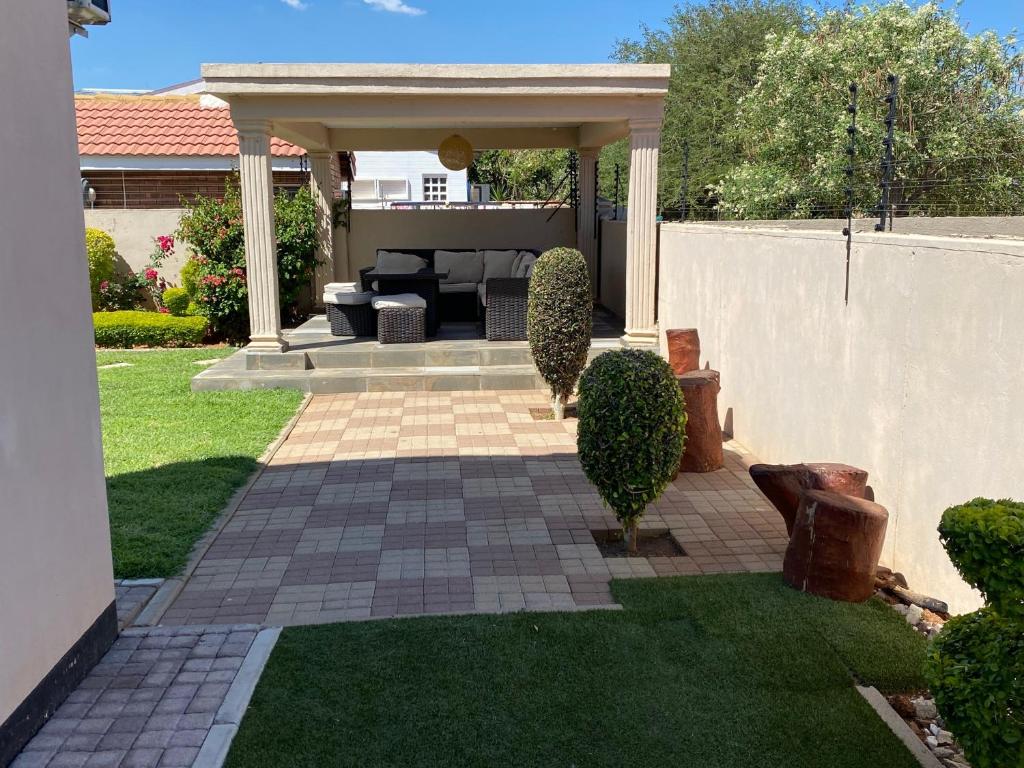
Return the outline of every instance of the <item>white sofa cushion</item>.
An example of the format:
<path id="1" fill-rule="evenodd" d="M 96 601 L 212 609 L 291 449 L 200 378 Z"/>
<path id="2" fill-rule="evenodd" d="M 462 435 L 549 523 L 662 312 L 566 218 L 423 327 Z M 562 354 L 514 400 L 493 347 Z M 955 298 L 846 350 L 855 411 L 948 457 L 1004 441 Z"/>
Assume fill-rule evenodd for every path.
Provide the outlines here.
<path id="1" fill-rule="evenodd" d="M 325 293 L 358 293 L 363 291 L 359 283 L 353 282 L 332 282 L 326 284 L 323 289 Z"/>
<path id="2" fill-rule="evenodd" d="M 484 265 L 483 254 L 478 251 L 470 251 L 458 252 L 442 250 L 436 250 L 434 256 L 434 270 L 439 273 L 448 273 L 448 277 L 441 280 L 441 285 L 448 284 L 479 283 L 483 278 Z"/>
<path id="3" fill-rule="evenodd" d="M 427 304 L 424 298 L 416 294 L 408 293 L 404 294 L 377 296 L 372 299 L 372 305 L 375 310 L 390 308 L 426 308 Z"/>
<path id="4" fill-rule="evenodd" d="M 524 278 L 529 277 L 532 273 L 532 268 L 538 257 L 534 254 L 529 252 L 521 252 L 514 272 L 512 276 L 516 278 Z"/>
<path id="5" fill-rule="evenodd" d="M 361 292 L 333 291 L 329 291 L 325 290 L 323 294 L 323 300 L 325 304 L 346 305 L 359 305 L 369 303 L 376 294 L 372 291 Z"/>
<path id="6" fill-rule="evenodd" d="M 399 274 L 414 273 L 428 266 L 428 261 L 416 255 L 399 252 L 381 251 L 378 255 L 375 271 L 384 274 Z"/>
<path id="7" fill-rule="evenodd" d="M 473 282 L 466 282 L 464 283 L 439 283 L 439 292 L 443 294 L 460 293 L 473 293 L 481 283 Z"/>
<path id="8" fill-rule="evenodd" d="M 480 283 L 477 287 L 477 291 L 481 306 L 487 307 L 486 283 Z"/>
<path id="9" fill-rule="evenodd" d="M 484 265 L 483 282 L 490 278 L 507 278 L 512 276 L 512 270 L 513 264 L 520 253 L 515 250 L 487 250 L 483 251 Z"/>

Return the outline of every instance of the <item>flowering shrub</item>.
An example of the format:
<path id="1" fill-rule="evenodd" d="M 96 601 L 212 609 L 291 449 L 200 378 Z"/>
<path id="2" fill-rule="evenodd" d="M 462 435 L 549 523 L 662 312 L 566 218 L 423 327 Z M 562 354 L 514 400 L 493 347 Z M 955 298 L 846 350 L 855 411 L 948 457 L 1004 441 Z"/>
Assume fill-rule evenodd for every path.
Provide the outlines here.
<path id="1" fill-rule="evenodd" d="M 195 253 L 182 270 L 182 282 L 202 313 L 208 317 L 216 335 L 234 341 L 244 341 L 249 335 L 248 300 L 241 203 L 237 177 L 227 179 L 223 200 L 205 197 L 182 201 L 185 210 L 180 221 L 178 237 L 188 241 Z M 300 289 L 310 283 L 316 263 L 315 254 L 316 244 L 315 205 L 308 187 L 301 187 L 294 196 L 279 192 L 274 202 L 280 301 L 284 323 L 297 319 L 296 303 Z"/>
<path id="2" fill-rule="evenodd" d="M 113 311 L 142 308 L 150 300 L 159 312 L 168 313 L 163 301 L 163 293 L 168 287 L 166 280 L 160 275 L 159 270 L 166 259 L 174 254 L 174 237 L 162 234 L 154 239 L 155 245 L 148 264 L 141 271 L 125 276 L 112 275 L 109 279 L 100 281 L 97 290 L 95 308 L 104 311 Z"/>
<path id="3" fill-rule="evenodd" d="M 115 260 L 116 248 L 114 240 L 109 234 L 102 230 L 94 228 L 85 228 L 85 242 L 88 261 L 90 284 L 93 308 L 100 308 L 103 302 L 102 295 L 102 288 L 104 284 L 108 285 L 115 276 Z"/>

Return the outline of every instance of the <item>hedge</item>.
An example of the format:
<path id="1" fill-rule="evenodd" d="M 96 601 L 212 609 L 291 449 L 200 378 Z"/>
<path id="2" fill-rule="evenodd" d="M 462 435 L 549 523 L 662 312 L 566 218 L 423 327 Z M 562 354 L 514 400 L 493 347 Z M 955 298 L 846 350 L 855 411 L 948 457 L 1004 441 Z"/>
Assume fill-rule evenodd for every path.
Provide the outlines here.
<path id="1" fill-rule="evenodd" d="M 96 345 L 101 347 L 130 348 L 135 346 L 174 347 L 194 346 L 201 343 L 206 335 L 207 321 L 205 317 L 177 317 L 164 313 L 140 311 L 94 312 L 93 319 Z"/>

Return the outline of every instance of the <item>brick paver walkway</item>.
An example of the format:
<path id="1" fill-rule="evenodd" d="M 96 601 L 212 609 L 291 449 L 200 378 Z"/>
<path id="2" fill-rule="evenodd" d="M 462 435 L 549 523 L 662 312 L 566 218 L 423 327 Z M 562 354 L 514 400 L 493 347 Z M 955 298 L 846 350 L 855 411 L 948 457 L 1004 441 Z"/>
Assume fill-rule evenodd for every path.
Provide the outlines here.
<path id="1" fill-rule="evenodd" d="M 166 768 L 192 766 L 214 724 L 214 720 L 258 631 L 256 626 L 223 626 L 214 628 L 133 628 L 124 630 L 111 649 L 16 758 L 10 768 L 74 768 L 99 766 L 129 768 Z"/>
<path id="2" fill-rule="evenodd" d="M 787 540 L 782 519 L 749 481 L 740 447 L 728 444 L 726 469 L 707 475 L 681 475 L 647 516 L 645 527 L 670 529 L 688 555 L 680 558 L 602 558 L 590 531 L 617 527 L 582 472 L 575 451 L 575 421 L 535 420 L 529 410 L 548 406 L 544 392 L 388 393 L 315 396 L 273 459 L 203 557 L 185 588 L 163 617 L 163 624 L 253 623 L 287 625 L 430 613 L 570 609 L 613 604 L 608 585 L 611 578 L 779 569 Z"/>

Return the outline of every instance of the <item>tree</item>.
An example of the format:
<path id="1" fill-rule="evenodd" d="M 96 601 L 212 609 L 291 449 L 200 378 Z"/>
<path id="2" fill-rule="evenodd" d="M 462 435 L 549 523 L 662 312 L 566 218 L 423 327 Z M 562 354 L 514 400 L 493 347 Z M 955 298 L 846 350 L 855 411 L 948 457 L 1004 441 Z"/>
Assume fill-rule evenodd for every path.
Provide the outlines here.
<path id="1" fill-rule="evenodd" d="M 742 157 L 742 144 L 730 134 L 740 100 L 757 82 L 758 66 L 768 34 L 792 33 L 802 35 L 801 11 L 796 0 L 712 0 L 706 4 L 691 1 L 678 6 L 665 23 L 666 29 L 642 28 L 640 40 L 620 40 L 612 57 L 623 63 L 671 63 L 672 74 L 666 101 L 659 167 L 660 205 L 674 207 L 679 205 L 684 140 L 689 143 L 689 171 L 688 200 L 709 204 L 704 190 L 719 181 Z M 615 164 L 620 166 L 622 185 L 621 203 L 625 204 L 625 185 L 628 178 L 628 140 L 605 147 L 600 159 L 601 194 L 609 198 L 613 196 Z"/>
<path id="2" fill-rule="evenodd" d="M 972 36 L 963 29 L 954 10 L 944 10 L 932 2 L 915 8 L 902 1 L 808 14 L 810 33 L 798 30 L 771 33 L 756 85 L 742 100 L 730 141 L 741 144 L 745 161 L 726 174 L 717 190 L 725 214 L 745 218 L 840 215 L 844 204 L 849 84 L 856 81 L 860 89 L 853 185 L 856 211 L 868 213 L 879 201 L 878 186 L 889 72 L 899 77 L 899 99 L 894 131 L 896 167 L 893 201 L 898 213 L 970 214 L 1019 209 L 1024 205 L 1024 187 L 1020 180 L 1024 165 L 1024 103 L 1021 93 L 1024 59 L 1015 49 L 1016 42 L 990 32 Z"/>
<path id="3" fill-rule="evenodd" d="M 490 150 L 479 153 L 469 171 L 470 182 L 490 184 L 493 199 L 506 201 L 533 200 L 546 200 L 555 193 L 568 168 L 568 149 L 533 149 L 529 150 Z M 558 193 L 558 201 L 568 195 L 569 187 L 567 182 Z"/>

